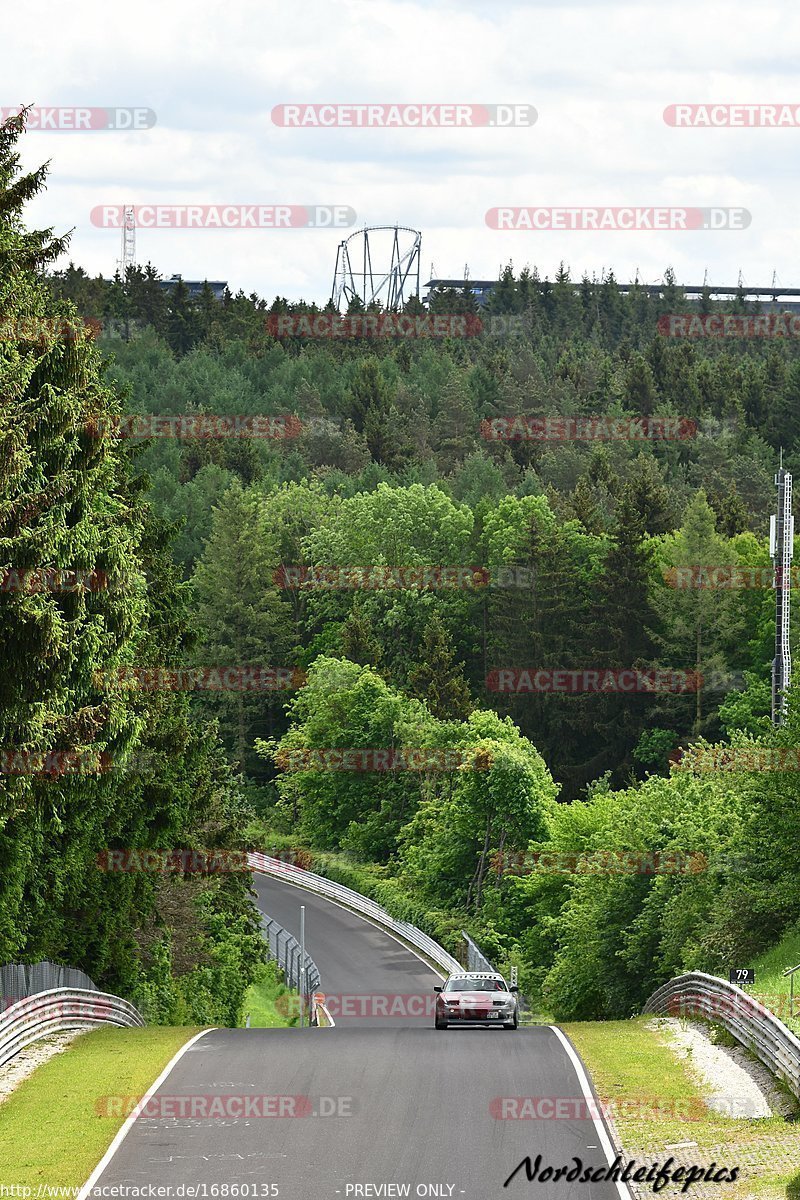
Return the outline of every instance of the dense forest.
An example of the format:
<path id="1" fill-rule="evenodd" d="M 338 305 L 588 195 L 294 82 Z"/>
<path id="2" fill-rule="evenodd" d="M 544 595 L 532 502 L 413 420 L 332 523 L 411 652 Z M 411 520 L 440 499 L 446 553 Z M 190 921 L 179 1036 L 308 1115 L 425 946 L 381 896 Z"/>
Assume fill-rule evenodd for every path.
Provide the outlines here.
<path id="1" fill-rule="evenodd" d="M 23 209 L 45 174 L 20 175 L 16 149 L 20 121 L 0 129 L 0 523 L 2 570 L 94 572 L 102 588 L 2 588 L 0 618 L 9 668 L 0 683 L 1 747 L 16 753 L 104 755 L 112 770 L 0 775 L 0 960 L 52 958 L 86 968 L 100 983 L 146 1002 L 153 1019 L 230 1020 L 261 951 L 243 877 L 102 873 L 95 859 L 107 847 L 304 849 L 317 868 L 362 889 L 455 949 L 463 927 L 501 964 L 516 963 L 527 994 L 559 1018 L 629 1015 L 663 979 L 689 966 L 724 971 L 733 957 L 766 948 L 798 920 L 796 771 L 707 770 L 690 745 L 792 746 L 800 716 L 793 697 L 782 729 L 769 723 L 774 600 L 767 537 L 779 451 L 790 471 L 799 466 L 800 354 L 791 338 L 677 338 L 664 335 L 663 315 L 722 310 L 709 296 L 690 303 L 668 269 L 660 297 L 607 278 L 574 282 L 565 266 L 552 281 L 509 265 L 480 315 L 469 291 L 433 294 L 431 313 L 469 316 L 463 337 L 313 336 L 279 333 L 274 317 L 320 313 L 317 306 L 162 286 L 152 265 L 106 280 L 60 264 L 68 248 L 51 232 L 26 232 Z M 580 418 L 603 418 L 605 435 L 574 437 Z M 741 295 L 725 312 L 757 312 Z M 725 568 L 713 588 L 698 568 Z M 649 862 L 644 869 L 608 868 L 610 862 Z M 637 673 L 633 691 L 614 682 Z"/>

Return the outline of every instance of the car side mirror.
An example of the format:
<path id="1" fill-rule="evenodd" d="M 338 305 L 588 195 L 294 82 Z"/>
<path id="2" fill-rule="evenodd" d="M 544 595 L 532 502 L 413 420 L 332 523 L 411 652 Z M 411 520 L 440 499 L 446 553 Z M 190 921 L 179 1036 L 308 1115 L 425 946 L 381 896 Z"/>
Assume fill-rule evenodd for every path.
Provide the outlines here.
<path id="1" fill-rule="evenodd" d="M 511 985 L 509 988 L 509 992 L 512 993 L 518 993 L 519 989 L 517 985 Z"/>
<path id="2" fill-rule="evenodd" d="M 443 986 L 441 985 L 435 985 L 433 989 L 435 993 L 441 993 L 443 990 Z"/>

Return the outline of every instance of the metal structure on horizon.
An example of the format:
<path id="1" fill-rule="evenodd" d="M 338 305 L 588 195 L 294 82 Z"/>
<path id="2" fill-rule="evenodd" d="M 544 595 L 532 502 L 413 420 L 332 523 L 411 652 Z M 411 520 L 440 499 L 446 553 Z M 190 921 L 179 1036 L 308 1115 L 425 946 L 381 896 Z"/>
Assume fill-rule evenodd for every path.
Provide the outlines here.
<path id="1" fill-rule="evenodd" d="M 792 475 L 783 468 L 781 454 L 781 465 L 775 479 L 778 492 L 777 514 L 770 518 L 770 554 L 775 567 L 774 582 L 776 597 L 775 654 L 772 666 L 772 721 L 775 726 L 784 722 L 787 700 L 786 695 L 791 679 L 791 655 L 789 638 L 791 583 L 791 564 L 793 552 L 794 519 L 792 513 Z"/>
<path id="2" fill-rule="evenodd" d="M 347 307 L 356 299 L 366 308 L 371 304 L 379 304 L 385 311 L 399 311 L 412 294 L 420 297 L 420 277 L 421 232 L 407 227 L 393 226 L 375 226 L 356 231 L 338 246 L 331 300 L 337 311 L 341 311 L 343 301 Z"/>
<path id="3" fill-rule="evenodd" d="M 128 267 L 135 265 L 136 245 L 135 207 L 131 206 L 125 206 L 124 211 L 121 238 L 121 256 L 117 263 L 118 270 L 123 281 Z"/>

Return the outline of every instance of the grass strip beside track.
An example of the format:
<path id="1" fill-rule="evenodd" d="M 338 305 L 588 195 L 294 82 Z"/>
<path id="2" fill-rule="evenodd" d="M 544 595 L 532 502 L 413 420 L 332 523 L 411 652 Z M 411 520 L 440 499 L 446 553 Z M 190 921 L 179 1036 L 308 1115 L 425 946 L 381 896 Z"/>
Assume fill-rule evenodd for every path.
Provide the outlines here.
<path id="1" fill-rule="evenodd" d="M 783 1200 L 800 1162 L 800 1126 L 778 1117 L 755 1119 L 722 1116 L 705 1107 L 703 1090 L 668 1045 L 664 1034 L 645 1027 L 651 1018 L 637 1018 L 630 1021 L 562 1024 L 586 1064 L 600 1101 L 608 1106 L 626 1158 L 636 1158 L 639 1165 L 675 1158 L 675 1165 L 717 1162 L 719 1168 L 740 1166 L 740 1177 L 734 1184 L 694 1184 L 687 1193 L 695 1200 L 712 1195 L 731 1200 Z M 658 1193 L 663 1200 L 681 1194 L 679 1184 Z"/>
<path id="2" fill-rule="evenodd" d="M 181 1046 L 199 1031 L 196 1027 L 153 1027 L 134 1029 L 101 1029 L 79 1036 L 69 1048 L 38 1067 L 0 1107 L 0 1184 L 32 1187 L 34 1196 L 40 1184 L 46 1197 L 45 1185 L 77 1188 L 86 1181 L 123 1122 L 124 1116 L 99 1116 L 95 1107 L 103 1096 L 142 1097 Z"/>
<path id="3" fill-rule="evenodd" d="M 755 986 L 744 989 L 772 1010 L 795 1034 L 800 1035 L 800 971 L 794 974 L 792 1013 L 789 1005 L 790 979 L 782 974 L 784 969 L 800 964 L 800 929 L 795 929 L 786 933 L 781 941 L 749 964 L 755 971 Z"/>
<path id="4" fill-rule="evenodd" d="M 297 993 L 290 990 L 279 980 L 279 971 L 277 965 L 273 960 L 256 968 L 254 981 L 246 991 L 243 1001 L 238 1024 L 242 1027 L 246 1026 L 247 1015 L 250 1014 L 250 1027 L 255 1028 L 295 1027 L 298 1023 L 299 998 Z"/>

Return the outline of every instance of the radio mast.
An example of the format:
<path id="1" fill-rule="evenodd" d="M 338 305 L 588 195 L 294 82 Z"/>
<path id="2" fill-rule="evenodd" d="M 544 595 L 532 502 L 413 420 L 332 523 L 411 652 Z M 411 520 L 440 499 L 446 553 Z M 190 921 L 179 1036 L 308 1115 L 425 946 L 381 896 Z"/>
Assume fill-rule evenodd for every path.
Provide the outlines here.
<path id="1" fill-rule="evenodd" d="M 135 264 L 136 247 L 135 224 L 135 207 L 125 205 L 123 215 L 123 224 L 121 236 L 121 256 L 117 263 L 117 267 L 122 280 L 125 280 L 127 268 Z"/>
<path id="2" fill-rule="evenodd" d="M 792 515 L 792 475 L 783 468 L 781 451 L 781 465 L 774 479 L 778 492 L 777 514 L 770 518 L 770 553 L 775 567 L 774 576 L 774 586 L 776 597 L 775 654 L 772 666 L 772 721 L 774 725 L 783 725 L 786 708 L 786 695 L 791 679 L 791 654 L 789 640 L 791 583 L 791 564 L 793 552 L 794 519 Z"/>

